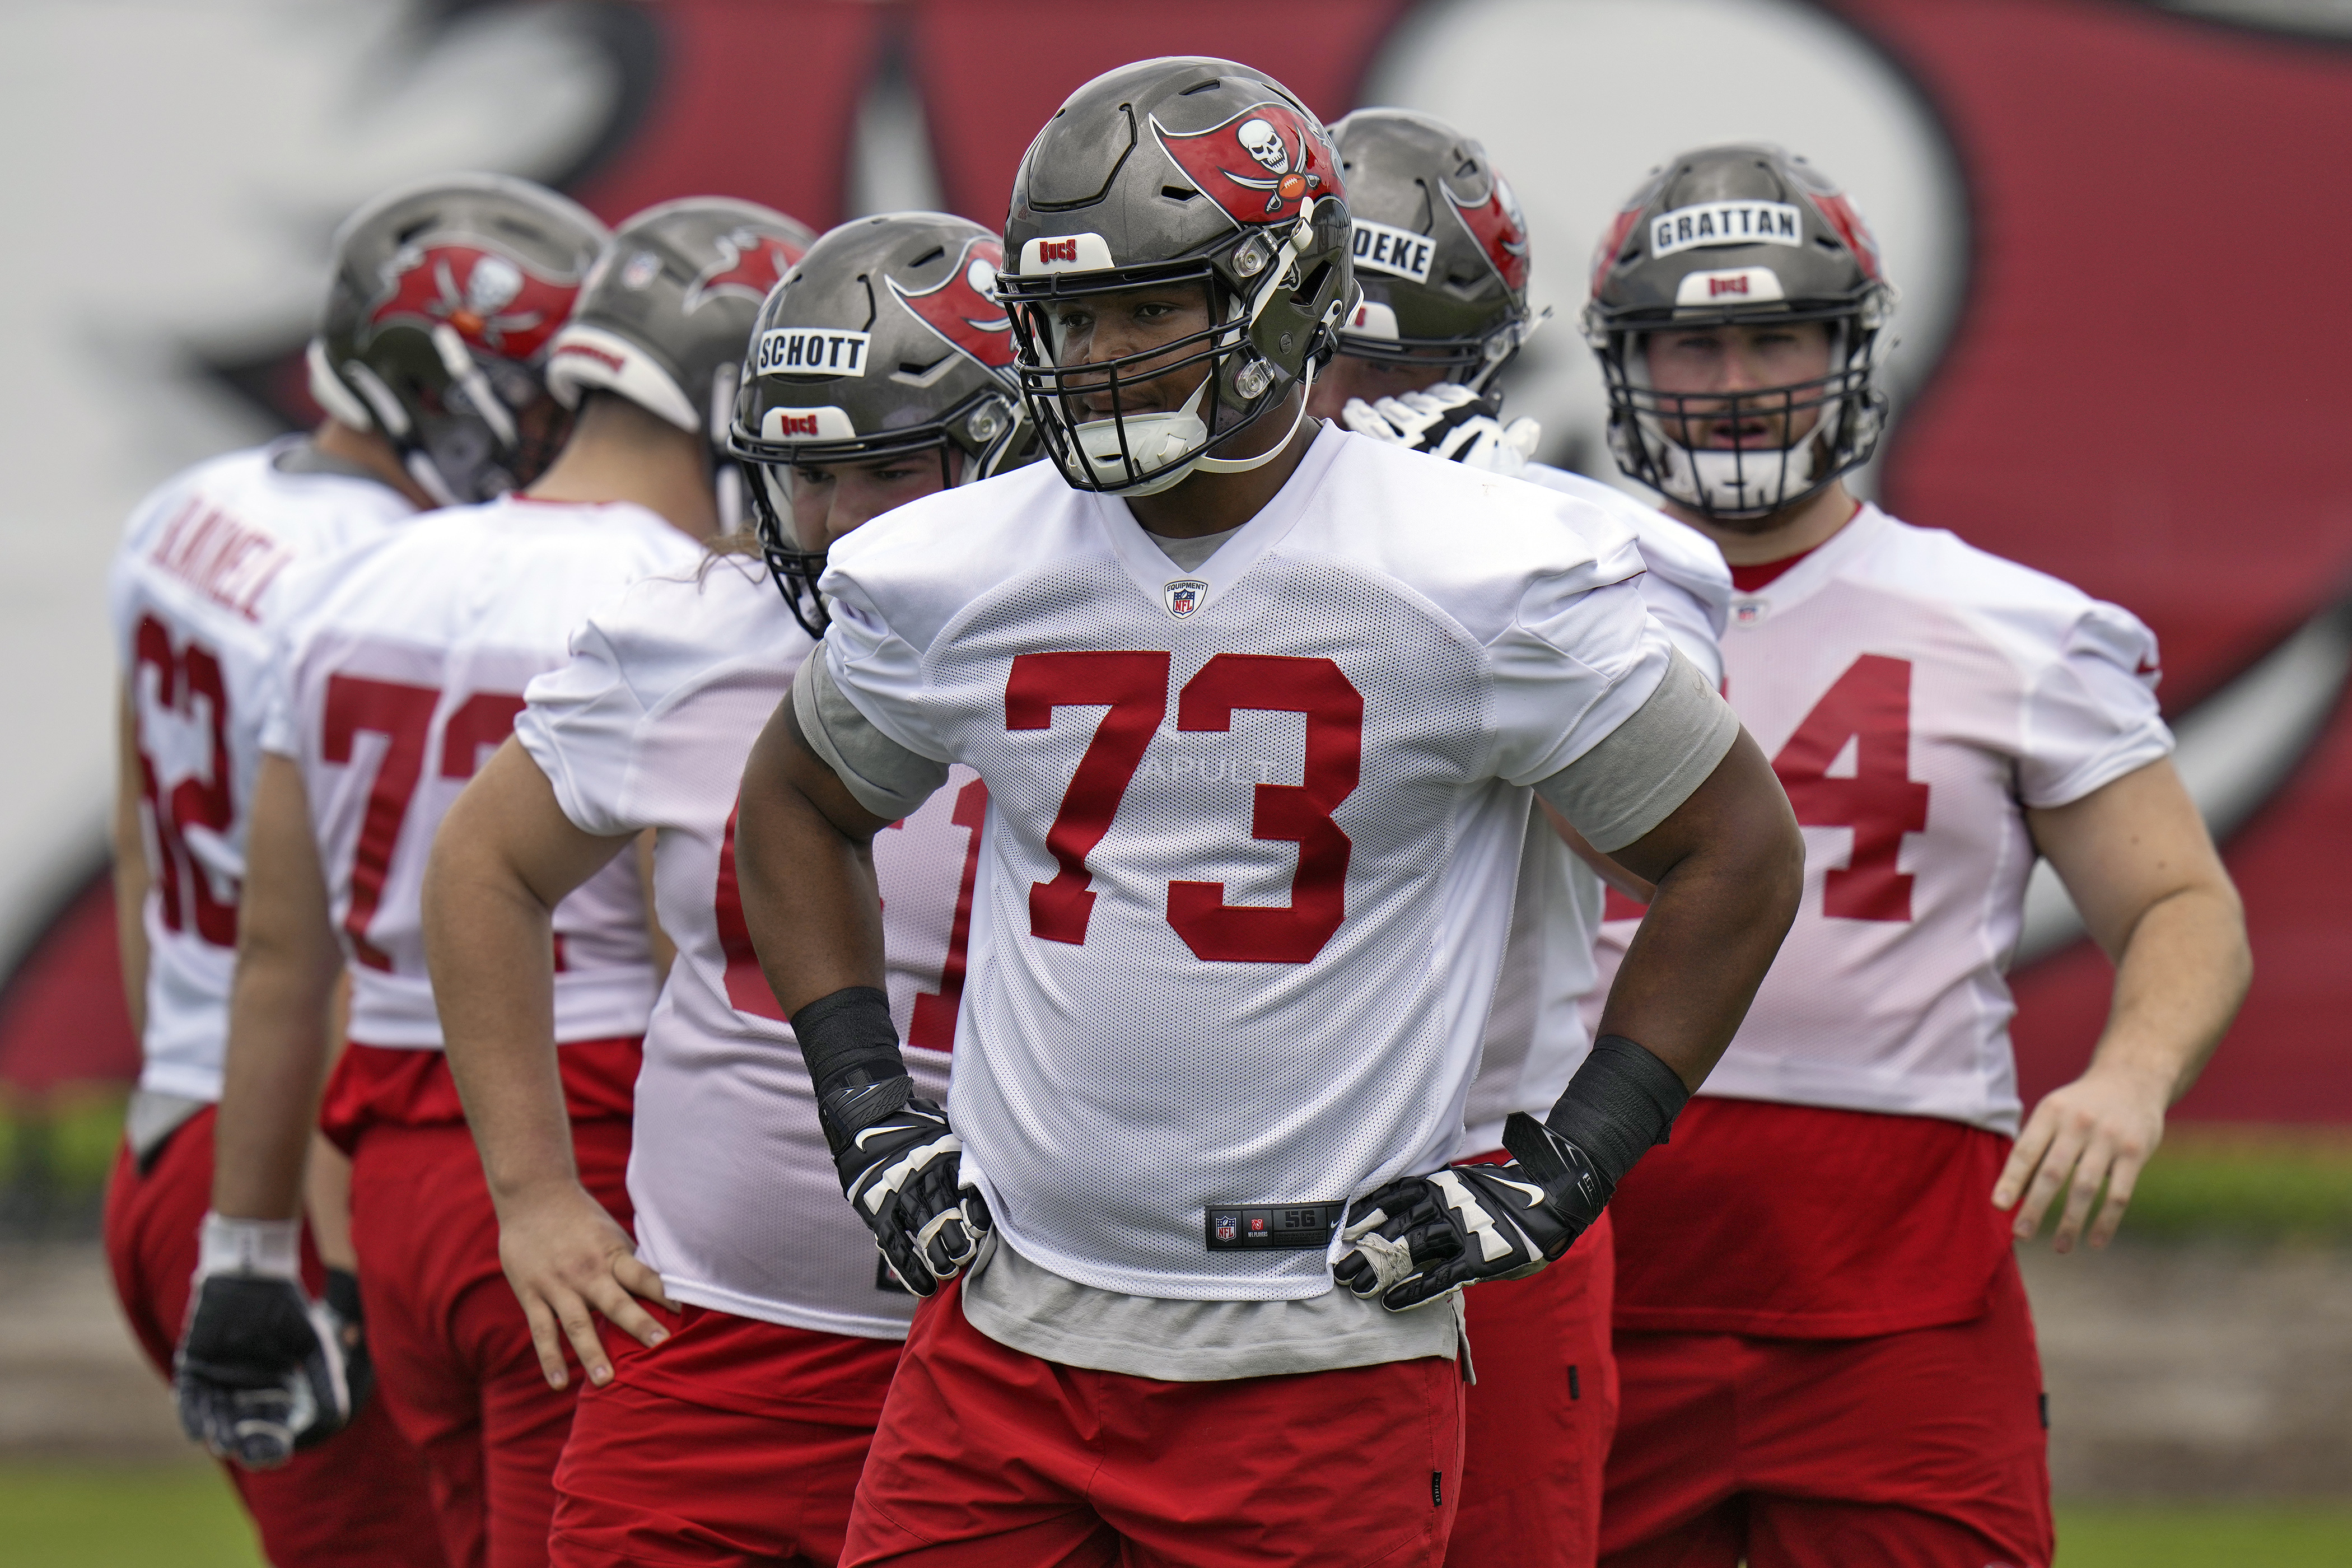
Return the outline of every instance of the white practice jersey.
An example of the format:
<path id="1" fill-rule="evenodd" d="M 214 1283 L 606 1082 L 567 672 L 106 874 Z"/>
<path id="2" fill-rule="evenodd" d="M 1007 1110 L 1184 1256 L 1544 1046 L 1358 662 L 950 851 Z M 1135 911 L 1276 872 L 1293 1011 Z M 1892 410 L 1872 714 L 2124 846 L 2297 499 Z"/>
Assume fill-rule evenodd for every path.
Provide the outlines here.
<path id="1" fill-rule="evenodd" d="M 2133 616 L 2048 576 L 1973 548 L 1948 531 L 1911 527 L 1866 504 L 1843 531 L 1756 594 L 1736 595 L 1724 647 L 1729 700 L 1787 788 L 1808 845 L 1805 892 L 1796 921 L 1738 1037 L 1700 1092 L 1740 1099 L 1945 1118 L 2014 1135 L 2021 1110 L 2007 1026 L 2014 1009 L 2004 974 L 2020 931 L 2024 887 L 2035 858 L 2022 812 L 2070 804 L 2171 751 L 2154 694 L 2158 658 L 2154 636 Z M 1612 973 L 1635 922 L 1614 920 L 1604 928 L 1603 963 Z"/>
<path id="2" fill-rule="evenodd" d="M 1536 803 L 1519 869 L 1516 910 L 1476 1078 L 1471 1089 L 1460 1155 L 1475 1155 L 1500 1150 L 1504 1120 L 1515 1110 L 1542 1117 L 1553 1107 L 1591 1047 L 1584 1005 L 1600 982 L 1597 953 L 1606 890 L 1597 875 L 1565 845 Z M 1721 684 L 1721 645 L 1733 588 L 1729 572 L 1715 544 L 1700 532 L 1603 482 L 1543 464 L 1529 464 L 1520 478 L 1591 503 L 1634 533 L 1646 570 L 1639 584 L 1645 606 L 1678 648 L 1712 684 Z"/>
<path id="3" fill-rule="evenodd" d="M 843 1197 L 803 1058 L 753 953 L 739 900 L 733 845 L 738 784 L 749 752 L 812 645 L 756 559 L 721 558 L 699 572 L 646 578 L 574 634 L 571 663 L 533 681 L 516 732 L 550 780 L 567 817 L 583 831 L 609 837 L 657 828 L 655 878 L 658 913 L 678 952 L 645 1037 L 629 1177 L 640 1258 L 661 1273 L 671 1298 L 739 1315 L 821 1331 L 878 1338 L 903 1338 L 915 1300 L 883 1275 L 872 1236 Z M 877 836 L 874 852 L 883 903 L 891 1011 L 920 1094 L 945 1099 L 987 795 L 974 773 L 960 767 L 919 812 Z"/>
<path id="4" fill-rule="evenodd" d="M 913 752 L 974 767 L 990 795 L 951 1110 L 973 1175 L 1014 1251 L 1065 1279 L 1105 1291 L 1202 1300 L 1299 1300 L 1327 1293 L 1338 1237 L 1310 1250 L 1219 1247 L 1211 1211 L 1238 1205 L 1334 1205 L 1452 1157 L 1504 946 L 1532 784 L 1566 768 L 1647 701 L 1669 668 L 1670 645 L 1642 607 L 1633 539 L 1591 507 L 1326 427 L 1281 492 L 1192 573 L 1176 569 L 1118 500 L 1071 491 L 1048 464 L 919 501 L 836 543 L 824 585 L 835 612 L 824 653 L 838 689 L 883 734 Z"/>
<path id="5" fill-rule="evenodd" d="M 432 840 L 449 805 L 511 731 L 531 679 L 565 662 L 569 635 L 591 611 L 642 574 L 692 569 L 701 548 L 652 512 L 632 504 L 555 504 L 512 499 L 433 514 L 347 560 L 329 583 L 299 588 L 302 600 L 279 652 L 263 745 L 300 766 L 331 901 L 352 978 L 350 1038 L 371 1046 L 438 1049 L 442 1037 L 425 961 L 419 896 Z M 555 909 L 555 1036 L 560 1042 L 641 1034 L 656 991 L 635 857 L 622 855 Z"/>
<path id="6" fill-rule="evenodd" d="M 149 947 L 142 1089 L 207 1102 L 219 1099 L 249 805 L 258 763 L 271 637 L 289 604 L 288 572 L 299 563 L 320 562 L 379 537 L 414 515 L 412 503 L 386 484 L 345 471 L 320 471 L 300 437 L 200 463 L 151 493 L 133 513 L 110 577 L 110 616 L 134 713 L 150 889 L 142 916 Z"/>

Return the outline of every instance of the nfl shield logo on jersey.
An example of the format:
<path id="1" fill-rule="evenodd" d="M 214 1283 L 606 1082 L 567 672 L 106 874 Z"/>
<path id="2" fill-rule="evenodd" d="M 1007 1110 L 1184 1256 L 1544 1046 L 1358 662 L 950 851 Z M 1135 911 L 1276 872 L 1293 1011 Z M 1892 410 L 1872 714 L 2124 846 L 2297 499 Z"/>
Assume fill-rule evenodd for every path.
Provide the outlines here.
<path id="1" fill-rule="evenodd" d="M 1214 1216 L 1214 1235 L 1219 1242 L 1234 1242 L 1238 1237 L 1238 1215 L 1220 1213 Z"/>
<path id="2" fill-rule="evenodd" d="M 1209 584 L 1204 581 L 1197 579 L 1177 579 L 1163 585 L 1163 600 L 1168 612 L 1172 617 L 1180 619 L 1189 618 L 1203 604 Z"/>

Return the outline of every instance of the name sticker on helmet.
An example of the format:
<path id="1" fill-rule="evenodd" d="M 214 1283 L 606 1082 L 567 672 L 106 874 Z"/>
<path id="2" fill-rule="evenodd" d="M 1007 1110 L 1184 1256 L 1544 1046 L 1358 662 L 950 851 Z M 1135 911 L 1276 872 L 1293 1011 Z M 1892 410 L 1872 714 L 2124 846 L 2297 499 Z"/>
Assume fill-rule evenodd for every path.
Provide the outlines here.
<path id="1" fill-rule="evenodd" d="M 1433 251 L 1433 240 L 1408 230 L 1361 218 L 1353 219 L 1353 259 L 1356 268 L 1402 278 L 1418 284 L 1427 283 Z"/>
<path id="2" fill-rule="evenodd" d="M 871 334 L 862 331 L 826 329 L 784 328 L 770 330 L 761 335 L 754 369 L 756 374 L 796 374 L 864 377 Z"/>
<path id="3" fill-rule="evenodd" d="M 1717 201 L 1674 209 L 1649 221 L 1650 254 L 1661 258 L 1695 247 L 1758 243 L 1770 243 L 1800 247 L 1803 243 L 1803 226 L 1799 207 L 1791 204 L 1764 201 Z"/>

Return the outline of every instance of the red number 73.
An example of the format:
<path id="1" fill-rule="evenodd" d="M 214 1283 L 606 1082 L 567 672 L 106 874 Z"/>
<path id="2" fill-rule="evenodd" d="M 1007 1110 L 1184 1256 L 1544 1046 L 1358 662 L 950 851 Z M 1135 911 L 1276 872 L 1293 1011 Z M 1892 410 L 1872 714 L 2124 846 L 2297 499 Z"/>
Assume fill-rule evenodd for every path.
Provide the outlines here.
<path id="1" fill-rule="evenodd" d="M 1345 878 L 1352 846 L 1331 815 L 1357 786 L 1360 772 L 1363 696 L 1330 658 L 1226 654 L 1215 655 L 1185 684 L 1178 699 L 1177 729 L 1191 731 L 1228 731 L 1236 710 L 1299 712 L 1307 721 L 1301 784 L 1255 784 L 1253 837 L 1299 845 L 1290 903 L 1284 906 L 1230 906 L 1222 882 L 1172 881 L 1169 885 L 1165 918 L 1197 957 L 1206 961 L 1301 963 L 1314 959 L 1345 919 Z M 1030 889 L 1031 930 L 1040 939 L 1082 944 L 1094 900 L 1087 858 L 1100 844 L 1149 744 L 1167 714 L 1171 655 L 1161 651 L 1025 653 L 1013 659 L 1004 699 L 1008 731 L 1048 729 L 1056 707 L 1106 707 L 1045 837 L 1058 874 Z"/>

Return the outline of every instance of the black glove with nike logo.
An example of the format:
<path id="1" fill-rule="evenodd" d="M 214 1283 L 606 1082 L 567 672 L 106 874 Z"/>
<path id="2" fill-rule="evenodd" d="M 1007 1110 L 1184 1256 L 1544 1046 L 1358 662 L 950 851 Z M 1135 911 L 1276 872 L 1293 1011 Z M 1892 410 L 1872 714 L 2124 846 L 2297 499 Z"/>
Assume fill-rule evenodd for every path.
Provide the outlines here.
<path id="1" fill-rule="evenodd" d="M 1505 1165 L 1464 1165 L 1391 1182 L 1351 1205 L 1342 1238 L 1352 1245 L 1334 1264 L 1335 1278 L 1360 1297 L 1377 1297 L 1390 1310 L 1404 1310 L 1438 1301 L 1472 1284 L 1530 1275 L 1559 1257 L 1600 1216 L 1609 1190 L 1583 1152 L 1525 1113 L 1514 1113 L 1506 1122 L 1505 1143 L 1515 1159 Z"/>
<path id="2" fill-rule="evenodd" d="M 819 1116 L 845 1191 L 901 1281 L 918 1296 L 928 1297 L 971 1263 L 992 1226 L 982 1194 L 961 1181 L 959 1141 L 940 1105 L 915 1095 L 912 1079 L 906 1074 L 884 993 L 867 986 L 833 993 L 798 1011 L 792 1020 L 818 1090 Z"/>

